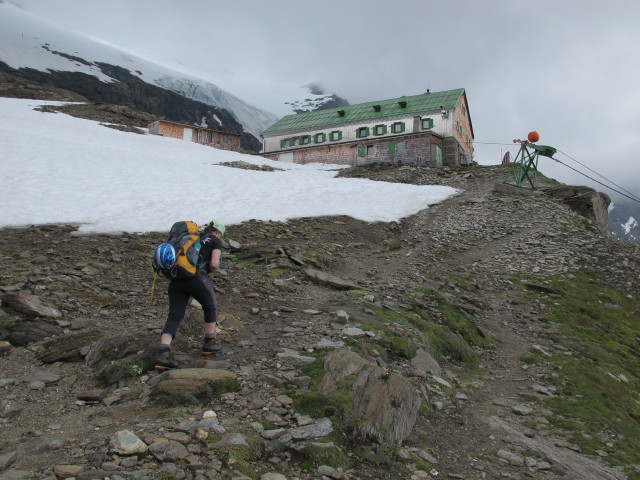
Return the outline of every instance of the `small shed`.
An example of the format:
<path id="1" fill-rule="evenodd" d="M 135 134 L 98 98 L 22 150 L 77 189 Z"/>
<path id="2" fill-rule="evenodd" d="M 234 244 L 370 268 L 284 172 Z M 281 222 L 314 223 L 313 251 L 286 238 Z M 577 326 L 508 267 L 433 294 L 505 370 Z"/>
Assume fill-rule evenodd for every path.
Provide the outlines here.
<path id="1" fill-rule="evenodd" d="M 240 152 L 241 143 L 241 135 L 190 125 L 164 120 L 159 120 L 148 125 L 150 135 L 151 134 L 185 140 L 220 149 Z"/>

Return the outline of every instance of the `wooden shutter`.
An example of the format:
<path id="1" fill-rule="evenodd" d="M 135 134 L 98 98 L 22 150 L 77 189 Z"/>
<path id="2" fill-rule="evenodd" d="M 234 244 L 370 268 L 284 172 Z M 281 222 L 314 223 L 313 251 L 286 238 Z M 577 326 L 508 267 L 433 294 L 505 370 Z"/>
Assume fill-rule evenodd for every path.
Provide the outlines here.
<path id="1" fill-rule="evenodd" d="M 389 142 L 388 147 L 388 156 L 389 158 L 393 158 L 395 154 L 396 148 L 396 142 Z"/>

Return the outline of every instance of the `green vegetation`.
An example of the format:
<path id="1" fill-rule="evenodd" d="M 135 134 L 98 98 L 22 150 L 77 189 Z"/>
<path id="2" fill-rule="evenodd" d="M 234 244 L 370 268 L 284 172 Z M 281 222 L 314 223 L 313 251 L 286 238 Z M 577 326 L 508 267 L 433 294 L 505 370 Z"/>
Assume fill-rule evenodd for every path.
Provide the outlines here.
<path id="1" fill-rule="evenodd" d="M 176 407 L 192 407 L 200 405 L 201 401 L 192 394 L 184 392 L 172 393 L 174 394 L 161 395 L 156 398 L 156 402 L 161 405 L 167 407 L 175 408 Z"/>
<path id="2" fill-rule="evenodd" d="M 347 469 L 351 467 L 351 463 L 347 455 L 338 447 L 334 445 L 321 446 L 312 444 L 308 444 L 303 448 L 299 450 L 292 450 L 292 454 L 300 463 L 302 468 L 306 470 L 314 470 L 321 465 L 328 465 L 334 468 L 340 468 Z"/>
<path id="3" fill-rule="evenodd" d="M 136 364 L 128 364 L 115 362 L 108 365 L 101 370 L 97 377 L 98 381 L 104 386 L 108 386 L 117 384 L 121 381 L 123 381 L 138 377 L 143 371 L 140 365 Z"/>
<path id="4" fill-rule="evenodd" d="M 240 472 L 254 480 L 259 478 L 258 472 L 251 466 L 251 462 L 262 457 L 263 453 L 263 443 L 261 439 L 258 435 L 246 435 L 245 438 L 248 446 L 240 445 L 228 445 L 217 448 L 217 451 L 226 455 L 225 464 L 229 467 Z"/>
<path id="5" fill-rule="evenodd" d="M 632 300 L 601 282 L 594 274 L 582 273 L 574 277 L 558 277 L 551 279 L 549 285 L 563 293 L 550 304 L 545 320 L 554 325 L 558 343 L 569 349 L 571 354 L 554 353 L 547 357 L 537 350 L 525 354 L 526 361 L 545 364 L 556 373 L 551 380 L 558 388 L 557 396 L 547 399 L 544 404 L 554 413 L 549 418 L 551 424 L 570 433 L 572 442 L 580 446 L 584 453 L 595 455 L 606 451 L 606 461 L 617 466 L 640 464 L 640 380 L 637 375 L 640 352 L 640 306 L 637 300 Z M 631 478 L 640 478 L 636 471 Z"/>
<path id="6" fill-rule="evenodd" d="M 491 348 L 491 342 L 477 326 L 472 322 L 464 311 L 457 307 L 447 302 L 444 297 L 424 287 L 419 290 L 426 294 L 437 303 L 438 308 L 444 317 L 445 323 L 452 331 L 461 335 L 470 345 L 485 348 Z"/>

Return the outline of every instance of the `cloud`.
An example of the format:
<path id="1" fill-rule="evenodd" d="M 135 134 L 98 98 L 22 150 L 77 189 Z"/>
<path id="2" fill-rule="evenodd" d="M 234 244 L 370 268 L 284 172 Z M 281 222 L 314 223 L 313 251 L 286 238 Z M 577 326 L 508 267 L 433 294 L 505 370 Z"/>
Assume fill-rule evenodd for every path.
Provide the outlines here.
<path id="1" fill-rule="evenodd" d="M 407 0 L 384 3 L 361 0 L 328 0 L 318 3 L 285 0 L 228 2 L 161 0 L 110 0 L 108 9 L 102 0 L 16 0 L 24 7 L 77 31 L 145 55 L 195 71 L 210 79 L 217 79 L 234 94 L 233 84 L 252 91 L 251 100 L 266 98 L 274 84 L 285 83 L 300 86 L 319 79 L 332 91 L 354 103 L 461 87 L 466 88 L 477 142 L 476 159 L 482 163 L 496 163 L 507 145 L 491 146 L 479 143 L 508 143 L 534 129 L 541 133 L 541 143 L 553 145 L 632 188 L 640 174 L 636 159 L 640 146 L 640 138 L 635 131 L 640 110 L 637 80 L 640 76 L 639 2 L 602 2 L 586 4 L 580 0 L 542 0 L 534 3 L 521 0 L 461 0 L 454 2 Z M 561 181 L 574 181 L 576 175 L 552 166 Z"/>

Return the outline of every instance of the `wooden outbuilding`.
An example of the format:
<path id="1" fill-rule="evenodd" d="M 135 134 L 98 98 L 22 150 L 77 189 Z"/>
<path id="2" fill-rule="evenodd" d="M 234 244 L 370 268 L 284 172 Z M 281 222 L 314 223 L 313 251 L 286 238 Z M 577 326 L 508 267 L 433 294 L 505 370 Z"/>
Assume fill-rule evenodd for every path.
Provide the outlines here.
<path id="1" fill-rule="evenodd" d="M 159 120 L 149 125 L 149 133 L 162 136 L 185 140 L 220 149 L 240 152 L 241 135 L 190 125 L 164 120 Z"/>

